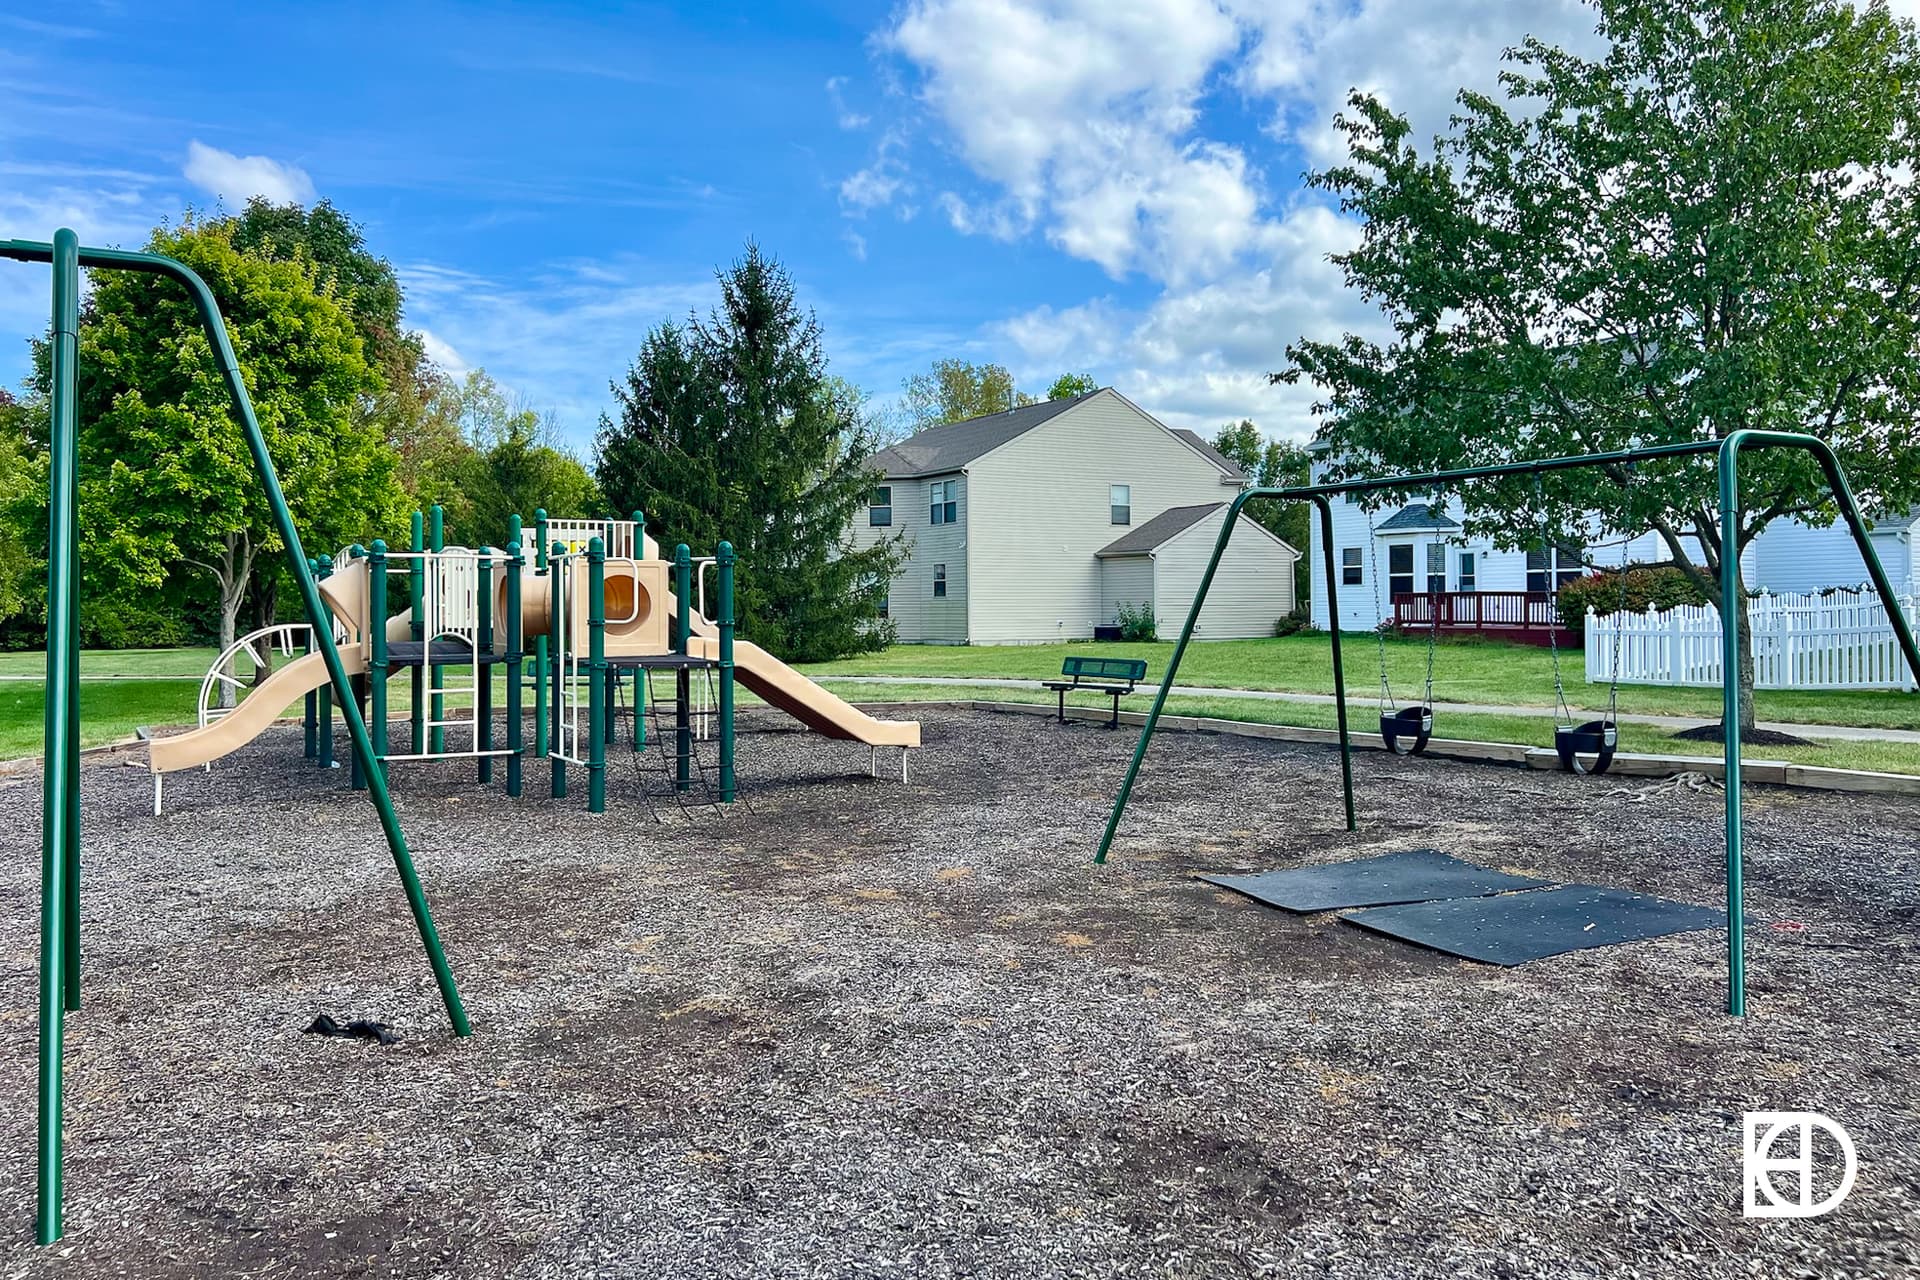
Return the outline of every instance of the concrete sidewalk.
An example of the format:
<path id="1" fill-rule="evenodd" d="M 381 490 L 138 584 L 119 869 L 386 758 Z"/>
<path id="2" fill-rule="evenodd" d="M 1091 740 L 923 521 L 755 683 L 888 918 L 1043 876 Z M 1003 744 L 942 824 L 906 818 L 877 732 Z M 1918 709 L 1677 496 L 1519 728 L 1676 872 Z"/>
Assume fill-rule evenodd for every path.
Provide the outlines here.
<path id="1" fill-rule="evenodd" d="M 1920 744 L 1920 731 L 1763 721 L 1756 727 L 1811 738 L 1854 741 L 1880 741 Z M 1043 681 L 1011 678 L 968 677 L 816 675 L 809 677 L 824 683 L 949 685 L 963 687 L 998 687 L 1043 690 Z M 1231 698 L 1331 706 L 1336 702 L 1332 695 L 1180 685 L 1173 686 L 1174 695 Z M 1436 702 L 1435 714 L 1454 713 L 1517 716 L 1544 716 L 1553 714 L 1553 708 L 1541 705 L 1505 705 Z M 1618 721 L 1677 730 L 1714 722 L 1710 719 L 1621 713 Z M 1372 702 L 1348 697 L 1349 711 L 1372 710 Z M 1574 710 L 1582 714 L 1599 715 L 1598 709 Z"/>

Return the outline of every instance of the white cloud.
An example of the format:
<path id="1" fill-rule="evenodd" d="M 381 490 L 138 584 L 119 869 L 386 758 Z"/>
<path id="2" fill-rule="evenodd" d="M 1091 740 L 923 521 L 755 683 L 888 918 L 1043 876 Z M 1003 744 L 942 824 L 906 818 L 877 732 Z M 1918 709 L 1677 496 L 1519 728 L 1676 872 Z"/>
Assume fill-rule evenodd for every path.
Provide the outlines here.
<path id="1" fill-rule="evenodd" d="M 1597 49 L 1593 9 L 1573 0 L 1199 0 L 909 0 L 874 43 L 900 71 L 909 108 L 892 127 L 897 141 L 842 189 L 845 209 L 862 214 L 928 182 L 922 151 L 907 154 L 908 131 L 935 139 L 964 169 L 939 183 L 938 205 L 960 233 L 1012 240 L 1037 233 L 1065 254 L 1096 264 L 1118 280 L 1142 275 L 1158 286 L 1158 297 L 1138 306 L 1100 298 L 1034 309 L 990 327 L 992 336 L 1017 348 L 1022 379 L 1048 379 L 1066 367 L 1087 367 L 1169 421 L 1204 428 L 1244 414 L 1281 436 L 1307 433 L 1312 388 L 1272 387 L 1266 375 L 1285 366 L 1284 348 L 1304 336 L 1331 339 L 1346 331 L 1378 333 L 1378 313 L 1347 291 L 1327 256 L 1355 243 L 1359 231 L 1315 194 L 1293 189 L 1296 169 L 1344 157 L 1333 121 L 1354 86 L 1377 93 L 1411 118 L 1417 139 L 1445 129 L 1460 87 L 1494 88 L 1501 52 L 1531 34 L 1587 53 Z M 1223 133 L 1209 114 L 1236 97 L 1266 125 L 1258 141 Z"/>
<path id="2" fill-rule="evenodd" d="M 407 302 L 408 316 L 428 344 L 428 354 L 453 373 L 483 366 L 507 390 L 534 397 L 534 408 L 555 413 L 561 432 L 576 449 L 589 447 L 599 414 L 613 403 L 607 386 L 633 359 L 646 332 L 666 320 L 684 320 L 690 310 L 709 306 L 718 296 L 712 280 L 662 282 L 642 264 L 621 258 L 530 269 L 507 282 L 435 263 L 401 264 L 398 269 Z"/>
<path id="3" fill-rule="evenodd" d="M 834 110 L 839 127 L 844 130 L 856 130 L 864 128 L 871 121 L 869 116 L 851 109 L 845 101 L 844 90 L 848 82 L 846 76 L 834 76 L 825 81 L 825 89 Z"/>
<path id="4" fill-rule="evenodd" d="M 190 182 L 216 197 L 237 203 L 259 195 L 279 204 L 293 203 L 306 204 L 314 200 L 317 191 L 305 170 L 262 156 L 241 156 L 205 144 L 195 139 L 190 141 L 183 176 Z"/>

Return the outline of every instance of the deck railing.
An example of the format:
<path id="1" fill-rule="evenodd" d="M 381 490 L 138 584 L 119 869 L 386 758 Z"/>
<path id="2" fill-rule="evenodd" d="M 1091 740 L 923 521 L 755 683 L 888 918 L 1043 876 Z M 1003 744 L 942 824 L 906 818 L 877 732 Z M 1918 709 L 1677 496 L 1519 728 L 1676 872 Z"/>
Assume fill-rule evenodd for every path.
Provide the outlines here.
<path id="1" fill-rule="evenodd" d="M 1393 621 L 1400 630 L 1423 633 L 1434 628 L 1441 634 L 1482 634 L 1545 645 L 1557 630 L 1560 642 L 1578 644 L 1578 638 L 1560 625 L 1554 593 L 1541 591 L 1403 592 L 1393 596 Z"/>

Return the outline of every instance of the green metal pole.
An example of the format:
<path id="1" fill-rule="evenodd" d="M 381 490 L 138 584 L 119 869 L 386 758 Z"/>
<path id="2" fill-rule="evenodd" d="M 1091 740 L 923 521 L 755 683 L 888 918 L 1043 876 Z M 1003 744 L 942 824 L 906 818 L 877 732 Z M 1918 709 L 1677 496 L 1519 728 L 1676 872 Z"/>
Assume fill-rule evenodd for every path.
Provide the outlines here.
<path id="1" fill-rule="evenodd" d="M 38 1159 L 36 1239 L 45 1246 L 63 1235 L 64 1024 L 67 1004 L 68 906 L 73 795 L 79 786 L 70 751 L 78 689 L 69 655 L 77 622 L 78 551 L 73 513 L 77 503 L 77 341 L 79 278 L 77 236 L 62 228 L 54 241 L 51 338 L 50 459 L 46 689 L 43 753 L 43 812 L 38 1095 Z"/>
<path id="2" fill-rule="evenodd" d="M 506 607 L 507 611 L 505 660 L 507 671 L 506 693 L 507 743 L 508 749 L 506 790 L 510 797 L 520 797 L 523 787 L 524 730 L 522 705 L 523 689 L 521 572 L 524 564 L 518 535 L 521 531 L 519 517 L 515 516 L 512 523 L 513 538 L 507 548 Z"/>
<path id="3" fill-rule="evenodd" d="M 633 706 L 632 749 L 637 752 L 644 748 L 647 742 L 647 706 L 650 693 L 650 680 L 648 670 L 642 666 L 634 669 L 633 678 L 634 685 Z M 635 527 L 634 555 L 637 560 L 645 557 L 646 519 L 644 510 L 636 509 L 631 513 Z"/>
<path id="4" fill-rule="evenodd" d="M 692 737 L 689 705 L 691 689 L 690 671 L 684 664 L 676 668 L 676 790 L 689 791 L 691 784 Z M 691 626 L 691 559 L 688 545 L 680 542 L 675 549 L 674 574 L 674 589 L 677 601 L 674 644 L 676 654 L 684 657 L 689 653 Z"/>
<path id="5" fill-rule="evenodd" d="M 1739 699 L 1740 610 L 1738 445 L 1719 453 L 1719 510 L 1721 533 L 1721 617 L 1723 636 L 1723 749 L 1725 804 L 1726 884 L 1728 911 L 1728 1013 L 1741 1017 L 1745 1012 L 1741 758 Z"/>
<path id="6" fill-rule="evenodd" d="M 319 619 L 325 610 L 306 562 L 306 557 L 215 298 L 203 279 L 183 264 L 161 256 L 138 252 L 90 248 L 79 252 L 82 266 L 135 270 L 168 276 L 189 289 L 233 406 L 308 617 Z M 468 1022 L 385 783 L 376 773 L 369 790 L 455 1034 L 470 1034 Z M 371 741 L 356 707 L 350 714 L 351 688 L 329 627 L 318 627 L 315 632 L 333 689 L 339 697 L 356 758 L 364 761 L 371 756 Z M 0 242 L 0 256 L 30 261 L 52 261 L 51 247 L 30 242 Z"/>
<path id="7" fill-rule="evenodd" d="M 492 614 L 493 598 L 492 584 L 494 555 L 490 546 L 482 545 L 478 550 L 477 576 L 478 650 L 474 674 L 475 684 L 476 747 L 480 752 L 477 767 L 477 781 L 483 785 L 491 782 L 493 771 L 494 728 L 492 710 L 492 697 L 494 626 Z"/>
<path id="8" fill-rule="evenodd" d="M 313 759 L 317 757 L 317 692 L 310 691 L 305 697 L 303 721 L 304 737 L 304 758 Z M 303 647 L 303 652 L 310 655 L 313 651 L 313 645 L 310 626 L 308 638 Z M 310 557 L 308 563 L 310 571 L 317 571 L 317 562 Z M 318 620 L 314 620 L 311 625 L 316 627 L 322 624 Z"/>
<path id="9" fill-rule="evenodd" d="M 720 794 L 722 802 L 732 803 L 736 797 L 734 698 L 735 665 L 734 660 L 735 625 L 734 593 L 735 583 L 735 552 L 730 542 L 722 540 L 716 551 L 717 570 L 718 690 Z"/>
<path id="10" fill-rule="evenodd" d="M 343 717 L 347 702 L 351 702 L 359 716 L 364 717 L 367 705 L 365 673 L 350 678 L 348 694 L 342 703 Z M 366 788 L 365 773 L 361 756 L 357 753 L 352 753 L 349 762 L 349 785 L 351 790 L 362 790 Z M 366 548 L 358 544 L 353 544 L 348 553 L 355 558 L 365 559 L 368 553 Z M 369 591 L 369 615 L 378 614 L 384 619 L 384 611 L 372 603 Z M 370 619 L 369 628 L 373 625 Z"/>
<path id="11" fill-rule="evenodd" d="M 1238 495 L 1228 507 L 1211 556 L 1202 576 L 1187 618 L 1167 665 L 1096 853 L 1095 864 L 1105 863 L 1150 741 L 1173 685 L 1179 665 L 1192 638 L 1205 599 L 1236 525 L 1240 511 L 1259 490 L 1247 490 Z"/>
<path id="12" fill-rule="evenodd" d="M 317 759 L 320 766 L 330 770 L 336 767 L 334 758 L 333 701 L 332 685 L 321 686 L 317 693 L 317 707 L 319 719 L 317 750 Z M 329 577 L 333 570 L 333 559 L 328 553 L 317 558 L 318 569 L 317 580 Z M 323 622 L 315 627 L 316 635 L 321 625 L 327 624 Z"/>
<path id="13" fill-rule="evenodd" d="M 410 636 L 413 642 L 420 643 L 424 638 L 424 599 L 425 565 L 421 554 L 426 549 L 424 514 L 417 510 L 410 517 L 410 550 L 414 553 L 409 560 L 408 590 L 409 598 Z M 416 755 L 426 750 L 426 705 L 425 692 L 426 666 L 424 662 L 410 670 L 410 751 Z"/>
<path id="14" fill-rule="evenodd" d="M 389 752 L 387 681 L 390 672 L 385 622 L 387 614 L 388 573 L 387 546 L 383 540 L 375 539 L 369 549 L 368 565 L 369 583 L 368 636 L 370 652 L 369 716 L 373 758 L 368 771 L 387 777 L 385 757 Z"/>
<path id="15" fill-rule="evenodd" d="M 543 758 L 549 755 L 548 698 L 550 651 L 550 638 L 555 622 L 553 614 L 554 596 L 553 583 L 549 581 L 547 540 L 548 518 L 544 509 L 535 509 L 534 565 L 539 589 L 545 590 L 548 616 L 547 633 L 536 637 L 534 651 L 534 755 Z"/>
<path id="16" fill-rule="evenodd" d="M 1334 521 L 1330 502 L 1323 493 L 1314 497 L 1313 501 L 1318 510 L 1322 537 L 1326 597 L 1328 612 L 1336 714 L 1340 743 L 1345 819 L 1349 832 L 1358 831 L 1352 761 L 1352 749 L 1348 719 L 1338 601 L 1338 573 L 1334 560 Z"/>
<path id="17" fill-rule="evenodd" d="M 605 542 L 599 538 L 590 539 L 587 552 L 588 575 L 587 598 L 589 643 L 589 755 L 588 760 L 589 812 L 603 813 L 606 806 L 606 684 L 608 667 L 605 655 Z"/>
<path id="18" fill-rule="evenodd" d="M 431 726 L 429 737 L 429 753 L 437 755 L 446 751 L 445 711 L 445 698 L 443 692 L 444 675 L 439 665 L 430 659 L 434 637 L 429 635 L 426 639 L 428 648 L 422 659 L 427 665 L 430 692 Z M 440 504 L 434 504 L 429 511 L 429 551 L 436 555 L 444 551 L 444 512 Z M 436 602 L 436 615 L 444 608 L 444 602 Z"/>
<path id="19" fill-rule="evenodd" d="M 564 557 L 564 546 L 555 540 L 547 555 L 552 622 L 550 628 L 560 642 L 553 645 L 550 654 L 552 688 L 549 697 L 549 708 L 554 721 L 548 733 L 552 749 L 550 773 L 552 797 L 558 799 L 568 796 L 568 762 L 562 754 L 567 745 L 565 736 L 561 731 L 561 721 L 565 714 L 567 699 L 563 686 L 568 676 L 567 653 L 577 645 L 577 638 L 572 634 L 571 619 L 561 617 L 572 612 L 571 579 L 562 588 L 561 577 L 572 573 L 572 562 L 562 558 L 555 564 L 556 557 Z"/>

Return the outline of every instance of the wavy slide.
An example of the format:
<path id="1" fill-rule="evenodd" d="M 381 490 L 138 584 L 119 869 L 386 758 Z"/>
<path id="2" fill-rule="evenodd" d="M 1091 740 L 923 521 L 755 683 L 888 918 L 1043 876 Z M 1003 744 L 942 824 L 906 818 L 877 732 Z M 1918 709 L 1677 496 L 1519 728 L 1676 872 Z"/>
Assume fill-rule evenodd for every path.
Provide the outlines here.
<path id="1" fill-rule="evenodd" d="M 186 733 L 152 740 L 149 744 L 149 768 L 154 774 L 173 772 L 209 763 L 245 746 L 274 723 L 286 708 L 329 683 L 323 653 L 307 653 L 276 669 L 264 682 L 248 691 L 235 708 L 224 717 Z M 341 649 L 340 657 L 348 677 L 365 673 L 365 660 L 360 649 Z"/>
<path id="2" fill-rule="evenodd" d="M 823 736 L 869 744 L 915 748 L 921 745 L 921 725 L 915 721 L 880 720 L 863 712 L 752 643 L 738 640 L 734 643 L 735 680 L 772 705 Z M 691 614 L 694 633 L 688 645 L 694 656 L 712 660 L 718 657 L 717 629 L 697 612 Z"/>

